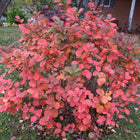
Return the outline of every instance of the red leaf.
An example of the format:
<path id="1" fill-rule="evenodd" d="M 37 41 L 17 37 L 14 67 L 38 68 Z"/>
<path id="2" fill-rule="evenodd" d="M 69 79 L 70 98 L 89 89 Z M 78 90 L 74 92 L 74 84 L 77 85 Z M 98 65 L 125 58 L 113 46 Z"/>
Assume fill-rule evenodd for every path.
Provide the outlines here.
<path id="1" fill-rule="evenodd" d="M 80 124 L 79 129 L 81 131 L 86 131 L 87 130 L 87 126 Z"/>
<path id="2" fill-rule="evenodd" d="M 18 25 L 21 31 L 27 34 L 30 34 L 30 30 L 31 29 L 25 28 L 24 24 L 20 24 Z"/>
<path id="3" fill-rule="evenodd" d="M 101 86 L 105 83 L 106 79 L 105 81 L 105 78 L 98 78 L 97 81 L 98 85 Z"/>
<path id="4" fill-rule="evenodd" d="M 131 79 L 131 75 L 130 77 L 129 72 L 125 72 L 125 78 L 126 80 L 130 80 Z"/>
<path id="5" fill-rule="evenodd" d="M 79 119 L 81 119 L 85 118 L 85 113 L 79 113 L 78 116 Z"/>
<path id="6" fill-rule="evenodd" d="M 34 99 L 33 104 L 35 106 L 39 106 L 39 101 Z"/>
<path id="7" fill-rule="evenodd" d="M 46 124 L 46 120 L 45 117 L 42 117 L 39 121 L 40 126 L 41 125 L 45 125 Z"/>
<path id="8" fill-rule="evenodd" d="M 60 129 L 62 127 L 60 123 L 56 123 L 56 127 Z"/>
<path id="9" fill-rule="evenodd" d="M 92 106 L 93 103 L 92 102 L 90 99 L 86 99 L 85 102 L 86 105 L 91 106 Z"/>
<path id="10" fill-rule="evenodd" d="M 99 73 L 99 72 L 95 70 L 93 73 L 93 76 L 97 76 Z"/>
<path id="11" fill-rule="evenodd" d="M 48 44 L 46 40 L 45 39 L 41 39 L 38 41 L 38 45 L 41 46 L 47 46 Z"/>
<path id="12" fill-rule="evenodd" d="M 120 120 L 122 118 L 124 118 L 124 116 L 120 114 L 119 115 Z"/>
<path id="13" fill-rule="evenodd" d="M 93 64 L 93 60 L 90 56 L 89 58 L 87 58 L 88 63 Z"/>
<path id="14" fill-rule="evenodd" d="M 36 81 L 32 80 L 30 80 L 29 85 L 32 87 L 36 87 Z"/>
<path id="15" fill-rule="evenodd" d="M 66 133 L 63 131 L 61 134 L 62 137 L 65 137 Z"/>
<path id="16" fill-rule="evenodd" d="M 55 109 L 59 109 L 60 107 L 60 103 L 58 102 L 56 102 L 54 106 Z"/>
<path id="17" fill-rule="evenodd" d="M 44 61 L 41 61 L 40 66 L 41 68 L 45 66 L 46 62 L 46 60 L 42 60 Z"/>
<path id="18" fill-rule="evenodd" d="M 99 117 L 98 115 L 98 118 L 97 123 L 101 124 L 102 123 L 107 119 L 105 117 L 100 115 Z"/>
<path id="19" fill-rule="evenodd" d="M 101 71 L 101 67 L 99 66 L 95 66 L 95 67 L 97 71 Z"/>
<path id="20" fill-rule="evenodd" d="M 79 57 L 81 57 L 81 55 L 83 51 L 82 47 L 81 49 L 80 47 L 76 52 L 76 56 Z"/>
<path id="21" fill-rule="evenodd" d="M 97 94 L 102 95 L 100 96 L 104 95 L 104 90 L 102 89 L 96 89 Z"/>
<path id="22" fill-rule="evenodd" d="M 55 134 L 59 134 L 61 131 L 61 129 L 57 128 L 56 128 L 54 132 Z"/>
<path id="23" fill-rule="evenodd" d="M 111 55 L 110 53 L 108 57 L 107 55 L 107 60 L 110 64 L 113 60 L 117 60 L 118 59 L 118 55 L 117 57 L 115 53 L 111 53 Z"/>
<path id="24" fill-rule="evenodd" d="M 124 108 L 124 111 L 128 116 L 130 112 L 127 108 Z"/>
<path id="25" fill-rule="evenodd" d="M 78 97 L 73 97 L 73 100 L 76 104 L 78 102 L 80 98 Z"/>
<path id="26" fill-rule="evenodd" d="M 35 110 L 34 113 L 36 116 L 41 117 L 42 111 L 42 109 L 37 109 L 39 110 Z"/>
<path id="27" fill-rule="evenodd" d="M 79 64 L 80 71 L 81 70 L 85 67 L 84 66 L 83 64 Z"/>
<path id="28" fill-rule="evenodd" d="M 91 119 L 85 118 L 83 120 L 83 124 L 86 125 L 90 123 L 91 121 Z"/>
<path id="29" fill-rule="evenodd" d="M 49 95 L 46 102 L 48 105 L 54 105 L 55 104 L 54 97 L 53 95 Z"/>
<path id="30" fill-rule="evenodd" d="M 31 122 L 35 122 L 38 118 L 36 116 L 32 116 L 34 117 L 31 117 Z"/>
<path id="31" fill-rule="evenodd" d="M 85 75 L 87 79 L 90 79 L 92 75 L 92 73 L 88 70 L 84 70 L 82 73 L 84 77 Z"/>
<path id="32" fill-rule="evenodd" d="M 40 75 L 37 71 L 34 76 L 34 79 L 37 80 L 39 79 Z"/>
<path id="33" fill-rule="evenodd" d="M 82 113 L 83 112 L 85 111 L 85 106 L 81 104 L 79 104 L 78 107 L 78 112 Z"/>

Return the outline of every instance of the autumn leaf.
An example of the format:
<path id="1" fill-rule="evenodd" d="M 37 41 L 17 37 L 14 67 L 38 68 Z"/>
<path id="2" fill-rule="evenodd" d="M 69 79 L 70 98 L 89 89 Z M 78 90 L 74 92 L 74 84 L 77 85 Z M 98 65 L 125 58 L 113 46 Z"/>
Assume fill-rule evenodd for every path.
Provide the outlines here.
<path id="1" fill-rule="evenodd" d="M 90 123 L 91 121 L 91 119 L 85 118 L 83 120 L 83 124 L 86 125 Z"/>
<path id="2" fill-rule="evenodd" d="M 45 125 L 46 123 L 45 117 L 42 117 L 39 121 L 40 126 L 41 125 Z"/>
<path id="3" fill-rule="evenodd" d="M 102 123 L 106 120 L 105 116 L 103 116 L 99 115 L 98 118 L 97 123 L 101 124 Z"/>
<path id="4" fill-rule="evenodd" d="M 104 96 L 99 97 L 101 98 L 101 102 L 104 104 L 106 104 L 108 101 L 108 97 L 104 95 Z"/>
<path id="5" fill-rule="evenodd" d="M 57 101 L 54 105 L 55 110 L 56 109 L 59 109 L 60 107 L 60 103 L 58 102 Z"/>
<path id="6" fill-rule="evenodd" d="M 96 89 L 97 94 L 101 95 L 100 96 L 104 95 L 104 90 L 102 89 Z"/>
<path id="7" fill-rule="evenodd" d="M 36 116 L 41 117 L 42 111 L 42 109 L 37 109 L 39 110 L 35 110 L 34 113 Z"/>
<path id="8" fill-rule="evenodd" d="M 17 56 L 17 58 L 22 56 L 22 50 L 20 49 L 14 49 L 13 54 L 16 58 Z"/>
<path id="9" fill-rule="evenodd" d="M 86 76 L 87 79 L 90 79 L 92 75 L 92 73 L 88 70 L 84 70 L 82 73 L 83 76 Z"/>
<path id="10" fill-rule="evenodd" d="M 61 74 L 57 76 L 57 79 L 64 79 L 64 74 L 61 73 Z"/>
<path id="11" fill-rule="evenodd" d="M 102 113 L 104 109 L 105 108 L 101 105 L 99 105 L 96 107 L 96 110 L 98 113 Z"/>
<path id="12" fill-rule="evenodd" d="M 80 48 L 76 51 L 76 55 L 77 57 L 81 57 L 83 50 L 84 49 Z"/>
<path id="13" fill-rule="evenodd" d="M 61 124 L 62 123 L 56 123 L 56 127 L 60 129 L 62 127 Z"/>
<path id="14" fill-rule="evenodd" d="M 108 110 L 109 110 L 110 106 L 110 102 L 108 102 L 103 106 Z"/>
<path id="15" fill-rule="evenodd" d="M 36 81 L 32 80 L 30 80 L 29 85 L 32 87 L 36 87 Z"/>
<path id="16" fill-rule="evenodd" d="M 128 116 L 130 112 L 127 108 L 124 108 L 124 111 Z"/>
<path id="17" fill-rule="evenodd" d="M 87 130 L 87 126 L 81 124 L 79 127 L 79 130 L 82 131 L 86 131 Z"/>
<path id="18" fill-rule="evenodd" d="M 97 80 L 97 84 L 100 86 L 102 86 L 106 81 L 106 79 L 104 78 L 98 78 Z"/>
<path id="19" fill-rule="evenodd" d="M 125 72 L 125 78 L 126 80 L 130 80 L 131 79 L 131 75 L 130 77 L 129 72 Z"/>
<path id="20" fill-rule="evenodd" d="M 19 28 L 21 31 L 27 33 L 25 34 L 30 34 L 30 29 L 25 27 L 24 24 L 19 24 L 19 26 L 18 24 Z"/>
<path id="21" fill-rule="evenodd" d="M 93 64 L 93 59 L 90 57 L 87 58 L 88 63 Z"/>
<path id="22" fill-rule="evenodd" d="M 32 116 L 34 117 L 31 117 L 31 122 L 35 122 L 38 118 L 36 116 Z"/>
<path id="23" fill-rule="evenodd" d="M 65 137 L 66 133 L 63 131 L 62 130 L 61 136 L 64 137 Z"/>
<path id="24" fill-rule="evenodd" d="M 83 112 L 85 111 L 85 106 L 81 104 L 79 104 L 78 107 L 78 112 L 82 113 Z"/>
<path id="25" fill-rule="evenodd" d="M 57 128 L 56 128 L 54 132 L 55 134 L 59 134 L 61 131 L 61 129 Z"/>
<path id="26" fill-rule="evenodd" d="M 110 63 L 113 61 L 118 59 L 118 56 L 114 53 L 110 53 L 107 57 L 107 61 Z"/>
<path id="27" fill-rule="evenodd" d="M 38 45 L 41 46 L 47 46 L 48 44 L 46 40 L 45 39 L 41 39 L 38 41 Z"/>
<path id="28" fill-rule="evenodd" d="M 34 99 L 33 104 L 35 106 L 39 106 L 39 101 Z"/>

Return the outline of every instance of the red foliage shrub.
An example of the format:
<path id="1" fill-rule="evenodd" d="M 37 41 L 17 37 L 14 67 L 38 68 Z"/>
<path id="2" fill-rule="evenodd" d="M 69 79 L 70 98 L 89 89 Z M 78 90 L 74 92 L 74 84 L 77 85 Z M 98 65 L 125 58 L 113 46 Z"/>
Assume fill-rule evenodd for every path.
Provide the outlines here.
<path id="1" fill-rule="evenodd" d="M 54 22 L 49 22 L 47 18 L 37 17 L 35 22 L 25 24 L 20 24 L 19 27 L 22 32 L 22 35 L 20 40 L 21 44 L 18 49 L 13 48 L 10 52 L 2 52 L 2 58 L 1 62 L 6 64 L 9 71 L 0 76 L 0 92 L 4 91 L 3 97 L 0 97 L 0 111 L 12 112 L 15 115 L 17 111 L 22 110 L 22 117 L 25 118 L 31 119 L 31 121 L 39 124 L 51 132 L 58 135 L 65 136 L 67 132 L 74 133 L 81 131 L 95 132 L 97 136 L 101 136 L 100 128 L 104 126 L 114 126 L 115 124 L 113 117 L 116 113 L 119 118 L 123 118 L 123 113 L 129 115 L 129 111 L 126 106 L 131 102 L 135 103 L 138 102 L 137 87 L 137 83 L 139 83 L 140 64 L 138 59 L 136 59 L 136 55 L 139 51 L 135 43 L 135 38 L 126 36 L 117 32 L 115 23 L 111 23 L 111 19 L 104 19 L 97 15 L 97 11 L 92 10 L 87 12 L 83 21 L 79 20 L 77 9 L 68 6 L 65 12 L 67 16 L 65 23 L 56 16 L 52 17 Z M 18 79 L 14 80 L 7 78 L 13 72 L 18 75 Z"/>

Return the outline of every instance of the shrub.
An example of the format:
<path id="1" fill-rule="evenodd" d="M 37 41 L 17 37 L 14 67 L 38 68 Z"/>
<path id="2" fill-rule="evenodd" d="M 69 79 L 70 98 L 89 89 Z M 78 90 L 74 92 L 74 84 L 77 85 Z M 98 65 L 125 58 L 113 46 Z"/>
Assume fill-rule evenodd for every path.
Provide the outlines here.
<path id="1" fill-rule="evenodd" d="M 22 23 L 27 23 L 27 19 L 29 18 L 27 18 L 25 13 L 21 10 L 17 8 L 11 8 L 7 13 L 7 17 L 8 21 L 12 26 L 13 23 L 18 24 L 20 24 L 20 22 L 15 20 L 16 16 L 18 16 L 22 19 L 24 19 L 24 22 Z"/>
<path id="2" fill-rule="evenodd" d="M 18 49 L 13 49 L 9 52 L 1 52 L 2 58 L 1 62 L 6 64 L 6 66 L 9 71 L 1 75 L 0 92 L 4 91 L 3 97 L 0 98 L 0 111 L 12 112 L 14 115 L 21 109 L 23 118 L 30 119 L 32 123 L 40 125 L 42 131 L 48 130 L 47 134 L 53 133 L 53 137 L 68 137 L 77 138 L 83 134 L 92 139 L 96 136 L 101 137 L 109 126 L 115 126 L 116 123 L 113 117 L 116 115 L 120 118 L 124 118 L 124 113 L 128 115 L 130 113 L 126 106 L 131 102 L 134 103 L 138 103 L 137 84 L 139 80 L 140 67 L 139 62 L 136 56 L 139 52 L 135 43 L 136 38 L 127 36 L 116 31 L 116 25 L 110 21 L 114 19 L 103 19 L 96 13 L 99 11 L 94 11 L 94 3 L 89 3 L 91 11 L 88 11 L 82 21 L 78 17 L 81 10 L 77 12 L 77 8 L 68 6 L 66 7 L 65 14 L 67 17 L 65 22 L 63 21 L 57 16 L 52 17 L 53 22 L 42 16 L 37 15 L 35 22 L 25 24 L 20 24 L 19 27 L 22 32 L 22 35 L 20 40 L 21 44 Z M 10 79 L 10 74 L 14 75 L 18 78 Z"/>

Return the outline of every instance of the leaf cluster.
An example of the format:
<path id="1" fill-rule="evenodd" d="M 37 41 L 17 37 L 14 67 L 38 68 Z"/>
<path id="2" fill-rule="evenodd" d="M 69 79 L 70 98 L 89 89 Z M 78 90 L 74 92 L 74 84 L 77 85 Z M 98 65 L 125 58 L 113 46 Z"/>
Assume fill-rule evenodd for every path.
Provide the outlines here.
<path id="1" fill-rule="evenodd" d="M 9 52 L 1 52 L 2 58 L 1 62 L 6 64 L 8 71 L 1 75 L 0 92 L 4 92 L 3 97 L 0 98 L 0 111 L 11 112 L 15 115 L 20 109 L 22 112 L 22 118 L 30 120 L 34 125 L 38 124 L 41 131 L 45 131 L 46 130 L 53 134 L 53 137 L 57 138 L 62 137 L 69 137 L 68 135 L 79 138 L 79 134 L 86 132 L 90 135 L 89 138 L 101 137 L 105 132 L 104 128 L 117 125 L 114 119 L 114 115 L 116 115 L 120 118 L 124 118 L 123 112 L 128 115 L 130 112 L 127 106 L 130 102 L 135 103 L 139 103 L 139 96 L 137 92 L 137 85 L 139 81 L 140 66 L 139 61 L 136 57 L 139 51 L 135 43 L 135 39 L 124 35 L 117 32 L 116 25 L 110 21 L 114 19 L 104 19 L 97 14 L 99 12 L 94 10 L 94 3 L 89 3 L 91 10 L 86 13 L 84 19 L 81 21 L 78 17 L 81 10 L 77 12 L 77 8 L 68 6 L 65 10 L 66 20 L 64 21 L 58 16 L 53 16 L 51 21 L 43 15 L 37 14 L 35 22 L 29 22 L 26 24 L 20 24 L 19 27 L 22 32 L 22 35 L 20 40 L 21 44 L 18 49 L 14 48 Z M 19 78 L 17 81 L 5 77 L 15 71 Z M 70 5 L 70 0 L 66 2 Z M 55 0 L 56 2 L 60 2 L 60 0 Z"/>

